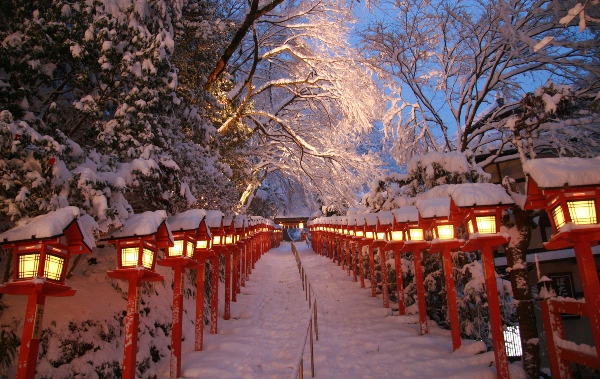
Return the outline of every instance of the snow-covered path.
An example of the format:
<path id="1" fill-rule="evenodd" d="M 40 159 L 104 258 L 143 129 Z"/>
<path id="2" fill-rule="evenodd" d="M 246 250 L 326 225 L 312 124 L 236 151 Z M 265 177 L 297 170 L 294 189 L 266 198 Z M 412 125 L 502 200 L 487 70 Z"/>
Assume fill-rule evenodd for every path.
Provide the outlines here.
<path id="1" fill-rule="evenodd" d="M 291 374 L 305 327 L 300 326 L 306 318 L 308 308 L 295 261 L 288 243 L 266 253 L 258 262 L 245 286 L 237 297 L 237 302 L 231 304 L 231 319 L 226 321 L 220 318 L 218 335 L 211 335 L 205 328 L 203 352 L 187 353 L 182 360 L 182 376 L 186 378 L 218 379 L 287 378 Z"/>
<path id="2" fill-rule="evenodd" d="M 369 282 L 365 290 L 329 259 L 315 254 L 302 243 L 296 245 L 309 280 L 317 297 L 318 309 L 319 341 L 315 342 L 315 356 L 316 378 L 330 379 L 343 378 L 496 378 L 492 352 L 478 354 L 483 346 L 482 342 L 464 341 L 464 347 L 453 353 L 450 332 L 431 325 L 429 336 L 419 336 L 415 316 L 392 316 L 389 310 L 382 308 L 381 298 L 370 298 Z M 280 248 L 271 250 L 259 261 L 237 303 L 232 303 L 232 319 L 228 321 L 219 320 L 219 335 L 206 335 L 205 351 L 186 354 L 183 360 L 183 376 L 187 378 L 289 378 L 297 358 L 297 353 L 305 331 L 308 309 L 295 261 L 289 243 L 282 243 Z M 511 379 L 523 378 L 521 369 L 511 364 Z M 308 347 L 305 352 L 305 377 L 311 377 Z"/>

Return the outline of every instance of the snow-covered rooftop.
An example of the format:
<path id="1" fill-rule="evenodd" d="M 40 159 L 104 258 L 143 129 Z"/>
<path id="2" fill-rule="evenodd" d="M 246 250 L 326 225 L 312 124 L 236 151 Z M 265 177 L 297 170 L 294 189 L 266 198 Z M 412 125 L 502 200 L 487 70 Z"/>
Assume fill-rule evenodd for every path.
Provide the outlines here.
<path id="1" fill-rule="evenodd" d="M 507 193 L 503 187 L 497 184 L 487 183 L 465 183 L 450 186 L 448 191 L 454 202 L 458 207 L 483 206 L 503 204 L 504 205 L 515 203 Z"/>
<path id="2" fill-rule="evenodd" d="M 420 214 L 423 218 L 444 217 L 449 217 L 450 213 L 450 197 L 439 197 L 437 198 L 425 199 L 421 199 L 417 200 L 416 205 Z"/>
<path id="3" fill-rule="evenodd" d="M 211 228 L 219 228 L 221 225 L 221 219 L 222 221 L 224 215 L 222 214 L 224 213 L 219 210 L 210 210 L 206 212 L 206 222 L 208 227 Z"/>
<path id="4" fill-rule="evenodd" d="M 196 229 L 199 227 L 202 220 L 206 215 L 206 211 L 201 209 L 192 209 L 187 211 L 179 213 L 175 215 L 168 217 L 167 221 L 171 230 L 173 231 L 184 230 L 191 230 Z"/>
<path id="5" fill-rule="evenodd" d="M 377 213 L 376 214 L 376 215 L 381 225 L 390 225 L 393 223 L 394 217 L 392 212 L 390 211 L 381 211 Z"/>
<path id="6" fill-rule="evenodd" d="M 31 219 L 21 220 L 16 227 L 0 234 L 0 241 L 7 242 L 14 242 L 26 240 L 34 238 L 41 239 L 56 237 L 62 235 L 65 230 L 76 218 L 82 233 L 84 243 L 91 249 L 96 247 L 92 233 L 92 229 L 99 227 L 90 215 L 86 215 L 82 219 L 78 219 L 80 211 L 78 207 L 72 206 L 68 206 Z"/>
<path id="7" fill-rule="evenodd" d="M 134 214 L 125 220 L 122 229 L 111 234 L 110 238 L 119 238 L 135 236 L 143 236 L 155 234 L 158 230 L 160 226 L 167 218 L 166 212 L 163 210 L 158 210 L 156 211 L 149 211 L 138 214 Z M 169 226 L 167 224 L 167 228 L 170 234 Z"/>
<path id="8" fill-rule="evenodd" d="M 600 157 L 594 158 L 547 158 L 533 159 L 525 162 L 523 166 L 524 173 L 532 178 L 540 188 L 555 188 L 562 187 L 566 185 L 573 186 L 595 185 L 600 184 Z"/>
<path id="9" fill-rule="evenodd" d="M 391 210 L 395 218 L 396 222 L 419 222 L 419 212 L 416 206 L 405 206 L 398 209 Z"/>
<path id="10" fill-rule="evenodd" d="M 368 226 L 376 226 L 377 224 L 378 218 L 376 213 L 366 213 L 365 215 L 364 213 L 364 218 Z"/>

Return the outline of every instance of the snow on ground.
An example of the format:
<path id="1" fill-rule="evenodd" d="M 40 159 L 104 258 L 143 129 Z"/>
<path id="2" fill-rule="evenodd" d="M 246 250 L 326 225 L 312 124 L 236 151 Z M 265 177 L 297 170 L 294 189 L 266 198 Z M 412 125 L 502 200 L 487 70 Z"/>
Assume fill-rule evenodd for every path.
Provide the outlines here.
<path id="1" fill-rule="evenodd" d="M 218 319 L 218 335 L 211 335 L 207 326 L 204 336 L 204 350 L 200 352 L 192 352 L 184 355 L 182 362 L 182 377 L 189 378 L 249 379 L 254 378 L 287 378 L 291 374 L 305 326 L 301 327 L 305 320 L 308 308 L 295 261 L 289 245 L 284 243 L 280 248 L 271 250 L 260 259 L 237 299 L 237 303 L 232 303 L 230 320 Z M 193 350 L 193 341 L 189 341 L 188 347 L 187 351 Z M 167 370 L 164 377 L 168 377 Z"/>
<path id="2" fill-rule="evenodd" d="M 431 325 L 429 336 L 419 336 L 415 316 L 392 316 L 390 311 L 382 307 L 381 299 L 370 297 L 371 289 L 364 289 L 329 259 L 315 254 L 303 244 L 297 244 L 300 256 L 310 282 L 317 296 L 319 340 L 315 342 L 315 360 L 316 378 L 328 379 L 345 378 L 496 378 L 495 367 L 490 366 L 494 359 L 492 352 L 478 354 L 481 350 L 482 342 L 463 341 L 463 347 L 453 354 L 450 332 Z M 205 351 L 186 354 L 183 359 L 183 378 L 289 378 L 298 358 L 297 353 L 303 340 L 308 314 L 308 307 L 290 244 L 283 242 L 279 248 L 270 250 L 258 262 L 237 303 L 232 303 L 232 320 L 219 320 L 219 335 L 205 334 Z M 525 378 L 519 365 L 511 365 L 511 379 Z M 308 344 L 305 352 L 304 375 L 310 377 L 310 358 Z"/>

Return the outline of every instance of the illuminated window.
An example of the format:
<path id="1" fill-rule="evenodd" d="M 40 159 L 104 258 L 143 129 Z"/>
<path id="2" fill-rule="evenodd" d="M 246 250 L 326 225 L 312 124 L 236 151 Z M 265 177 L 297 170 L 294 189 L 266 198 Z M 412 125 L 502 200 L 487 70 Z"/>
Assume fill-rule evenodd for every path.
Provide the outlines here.
<path id="1" fill-rule="evenodd" d="M 568 201 L 567 203 L 572 222 L 578 225 L 585 225 L 596 224 L 597 220 L 595 208 L 595 204 L 594 200 L 582 200 L 580 201 Z"/>
<path id="2" fill-rule="evenodd" d="M 355 230 L 355 235 L 358 237 L 362 237 L 364 236 L 364 232 L 361 230 L 357 230 L 356 232 Z"/>
<path id="3" fill-rule="evenodd" d="M 496 228 L 496 221 L 495 216 L 477 216 L 476 219 L 477 226 L 478 228 L 478 232 L 484 234 L 493 234 L 497 233 Z"/>
<path id="4" fill-rule="evenodd" d="M 169 256 L 174 257 L 179 257 L 183 256 L 183 249 L 184 241 L 182 240 L 176 240 L 174 241 L 174 245 L 173 247 L 169 247 Z"/>
<path id="5" fill-rule="evenodd" d="M 454 229 L 453 225 L 438 225 L 437 228 L 438 238 L 441 239 L 453 239 L 454 237 Z"/>
<path id="6" fill-rule="evenodd" d="M 377 237 L 377 240 L 386 240 L 385 235 L 387 234 L 384 232 L 378 232 L 376 233 Z"/>
<path id="7" fill-rule="evenodd" d="M 138 263 L 138 259 L 139 249 L 138 247 L 131 247 L 127 248 L 121 248 L 121 254 L 122 266 L 125 267 L 136 267 Z"/>
<path id="8" fill-rule="evenodd" d="M 369 239 L 373 239 L 374 237 L 374 233 L 372 232 L 367 231 L 365 237 L 365 238 Z"/>
<path id="9" fill-rule="evenodd" d="M 199 249 L 207 249 L 208 247 L 208 241 L 206 240 L 201 240 L 197 241 L 196 247 Z"/>
<path id="10" fill-rule="evenodd" d="M 39 261 L 40 254 L 38 251 L 37 253 L 23 254 L 19 255 L 18 260 L 19 266 L 18 279 L 29 278 L 37 276 Z"/>
<path id="11" fill-rule="evenodd" d="M 213 245 L 220 245 L 221 243 L 221 237 L 219 236 L 214 236 L 213 239 Z"/>
<path id="12" fill-rule="evenodd" d="M 422 241 L 426 238 L 424 238 L 424 233 L 423 229 L 419 228 L 412 228 L 409 230 L 410 238 L 411 240 L 416 241 Z"/>
<path id="13" fill-rule="evenodd" d="M 391 233 L 391 237 L 392 241 L 402 241 L 403 239 L 403 232 L 401 231 L 392 231 Z"/>
<path id="14" fill-rule="evenodd" d="M 563 211 L 560 205 L 560 204 L 553 209 L 552 210 L 552 214 L 557 230 L 561 228 L 566 223 Z"/>
<path id="15" fill-rule="evenodd" d="M 225 244 L 229 245 L 233 243 L 233 239 L 231 235 L 227 235 L 225 239 Z"/>
<path id="16" fill-rule="evenodd" d="M 152 266 L 154 258 L 154 251 L 151 250 L 144 247 L 142 257 L 142 262 L 143 266 L 149 269 L 152 269 Z"/>
<path id="17" fill-rule="evenodd" d="M 50 254 L 46 254 L 45 264 L 44 271 L 44 277 L 45 277 L 51 280 L 60 281 L 62 276 L 63 267 L 65 262 L 65 258 Z"/>

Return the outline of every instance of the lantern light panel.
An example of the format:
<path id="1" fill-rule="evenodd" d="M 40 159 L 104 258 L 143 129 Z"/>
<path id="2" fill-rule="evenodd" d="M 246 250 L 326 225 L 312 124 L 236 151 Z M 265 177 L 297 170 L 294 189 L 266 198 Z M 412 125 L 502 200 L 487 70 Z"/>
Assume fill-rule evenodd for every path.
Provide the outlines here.
<path id="1" fill-rule="evenodd" d="M 597 220 L 594 200 L 581 200 L 577 201 L 567 201 L 568 210 L 572 220 L 572 222 L 578 225 L 588 225 L 597 224 Z"/>
<path id="2" fill-rule="evenodd" d="M 436 226 L 437 234 L 438 239 L 446 240 L 453 239 L 454 237 L 454 229 L 453 225 L 449 224 L 441 224 L 443 225 L 438 225 Z"/>
<path id="3" fill-rule="evenodd" d="M 410 228 L 408 233 L 409 235 L 410 240 L 415 241 L 424 241 L 425 239 L 424 232 L 422 228 Z"/>

